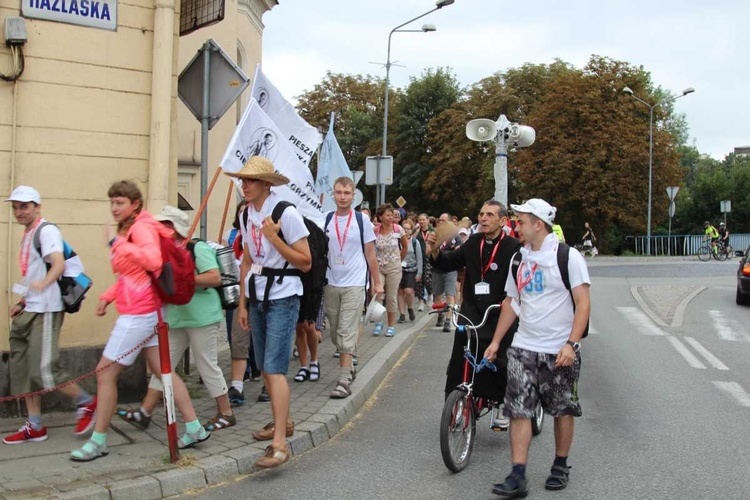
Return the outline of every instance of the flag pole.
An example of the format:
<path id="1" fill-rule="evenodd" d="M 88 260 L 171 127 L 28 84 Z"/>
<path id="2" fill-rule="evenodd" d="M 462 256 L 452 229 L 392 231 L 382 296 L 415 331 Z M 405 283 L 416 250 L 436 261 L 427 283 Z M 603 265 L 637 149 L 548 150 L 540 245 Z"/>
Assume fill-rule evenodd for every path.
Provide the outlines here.
<path id="1" fill-rule="evenodd" d="M 222 242 L 223 234 L 227 216 L 230 205 L 232 192 L 234 188 L 234 183 L 230 178 L 229 187 L 226 199 L 224 211 L 220 227 L 218 236 L 216 241 L 220 243 Z"/>
<path id="2" fill-rule="evenodd" d="M 194 233 L 200 221 L 201 216 L 205 209 L 213 189 L 222 170 L 221 166 L 217 167 L 217 168 L 211 183 L 206 191 L 205 195 L 199 208 L 195 216 L 189 232 L 186 237 L 186 241 L 189 241 Z"/>

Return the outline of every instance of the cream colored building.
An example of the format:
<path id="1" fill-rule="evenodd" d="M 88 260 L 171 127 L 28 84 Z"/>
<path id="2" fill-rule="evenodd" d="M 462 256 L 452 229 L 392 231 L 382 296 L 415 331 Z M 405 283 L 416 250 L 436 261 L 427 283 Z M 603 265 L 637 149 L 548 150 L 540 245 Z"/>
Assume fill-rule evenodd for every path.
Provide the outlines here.
<path id="1" fill-rule="evenodd" d="M 167 203 L 176 205 L 179 191 L 196 210 L 200 205 L 200 125 L 177 96 L 177 76 L 206 40 L 212 37 L 251 79 L 261 56 L 263 14 L 279 4 L 276 0 L 226 0 L 225 20 L 182 37 L 178 36 L 180 0 L 133 0 L 117 2 L 117 31 L 113 31 L 35 19 L 25 19 L 28 41 L 23 47 L 26 68 L 17 82 L 0 82 L 0 195 L 4 201 L 14 186 L 24 184 L 33 186 L 41 193 L 44 217 L 60 226 L 66 240 L 77 250 L 95 283 L 80 313 L 66 316 L 60 346 L 89 348 L 104 345 L 117 313 L 113 306 L 104 318 L 96 318 L 94 311 L 97 296 L 113 282 L 103 228 L 112 222 L 106 190 L 115 180 L 128 179 L 138 181 L 147 200 L 147 209 L 155 214 Z M 0 213 L 0 282 L 5 293 L 0 301 L 0 317 L 7 328 L 0 336 L 0 351 L 8 351 L 8 306 L 19 299 L 9 291 L 20 276 L 18 256 L 23 229 L 14 220 L 8 203 Z M 244 92 L 241 104 L 230 109 L 209 133 L 209 182 L 234 130 L 241 106 L 247 103 L 249 90 Z M 208 238 L 216 240 L 229 186 L 227 177 L 221 175 L 208 204 Z M 20 16 L 20 0 L 0 0 L 0 17 Z M 0 60 L 10 60 L 9 48 L 0 46 Z"/>

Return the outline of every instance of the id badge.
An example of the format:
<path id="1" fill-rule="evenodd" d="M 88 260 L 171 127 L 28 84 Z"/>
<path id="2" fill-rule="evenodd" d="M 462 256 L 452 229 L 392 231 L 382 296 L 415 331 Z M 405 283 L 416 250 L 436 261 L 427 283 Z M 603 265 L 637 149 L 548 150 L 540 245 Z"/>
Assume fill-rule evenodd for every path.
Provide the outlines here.
<path id="1" fill-rule="evenodd" d="M 334 257 L 334 263 L 337 265 L 344 265 L 345 263 L 344 257 L 341 255 Z"/>
<path id="2" fill-rule="evenodd" d="M 261 275 L 262 271 L 262 266 L 257 264 L 252 264 L 251 266 L 250 273 L 253 274 Z"/>
<path id="3" fill-rule="evenodd" d="M 490 292 L 490 288 L 489 283 L 484 282 L 480 282 L 475 284 L 475 295 L 488 295 Z"/>

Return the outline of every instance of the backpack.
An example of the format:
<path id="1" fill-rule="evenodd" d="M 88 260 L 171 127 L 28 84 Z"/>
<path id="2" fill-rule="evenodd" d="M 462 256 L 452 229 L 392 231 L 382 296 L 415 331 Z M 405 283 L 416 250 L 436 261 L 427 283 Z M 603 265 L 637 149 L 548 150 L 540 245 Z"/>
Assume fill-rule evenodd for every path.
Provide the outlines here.
<path id="1" fill-rule="evenodd" d="M 298 269 L 288 269 L 289 264 L 287 261 L 282 269 L 278 269 L 263 267 L 261 275 L 267 277 L 278 277 L 278 279 L 267 279 L 262 302 L 267 302 L 271 287 L 274 281 L 278 284 L 282 284 L 284 276 L 299 276 L 302 282 L 304 295 L 319 293 L 326 284 L 326 271 L 328 267 L 328 237 L 320 227 L 308 218 L 301 216 L 309 234 L 307 238 L 312 262 L 311 269 L 307 272 L 303 272 Z M 272 212 L 271 217 L 274 223 L 278 223 L 286 207 L 296 207 L 291 202 L 281 200 L 277 203 Z M 256 300 L 257 296 L 255 292 L 255 280 L 251 279 L 249 283 L 249 295 L 251 300 Z M 242 224 L 247 232 L 248 212 L 246 208 L 242 215 Z M 279 237 L 286 243 L 283 232 L 279 230 Z"/>
<path id="2" fill-rule="evenodd" d="M 186 247 L 169 236 L 165 236 L 160 233 L 158 235 L 163 263 L 159 274 L 152 273 L 152 279 L 158 295 L 165 304 L 182 305 L 189 303 L 195 292 L 195 265 L 191 253 Z"/>
<path id="3" fill-rule="evenodd" d="M 79 311 L 86 294 L 93 284 L 92 280 L 83 272 L 83 265 L 80 258 L 66 241 L 63 241 L 63 256 L 65 260 L 65 268 L 62 274 L 58 279 L 58 285 L 60 290 L 65 313 L 74 313 Z M 38 225 L 33 236 L 33 244 L 40 257 L 42 254 L 40 236 L 40 231 L 45 225 L 54 225 L 45 221 Z M 52 264 L 45 262 L 48 272 Z"/>
<path id="4" fill-rule="evenodd" d="M 195 263 L 195 246 L 197 242 L 202 241 L 206 243 L 215 253 L 219 271 L 221 276 L 221 284 L 214 288 L 218 293 L 223 310 L 231 310 L 239 307 L 239 282 L 233 248 L 212 244 L 198 238 L 194 238 L 186 245 L 192 256 Z"/>
<path id="5" fill-rule="evenodd" d="M 560 242 L 557 249 L 557 264 L 560 271 L 562 280 L 566 289 L 569 291 L 573 305 L 574 313 L 576 308 L 575 301 L 573 298 L 569 276 L 568 264 L 570 251 L 570 248 L 567 244 Z M 518 273 L 522 258 L 520 252 L 516 252 L 512 259 L 512 272 L 515 279 Z M 587 338 L 589 331 L 589 319 L 583 333 L 582 338 Z"/>

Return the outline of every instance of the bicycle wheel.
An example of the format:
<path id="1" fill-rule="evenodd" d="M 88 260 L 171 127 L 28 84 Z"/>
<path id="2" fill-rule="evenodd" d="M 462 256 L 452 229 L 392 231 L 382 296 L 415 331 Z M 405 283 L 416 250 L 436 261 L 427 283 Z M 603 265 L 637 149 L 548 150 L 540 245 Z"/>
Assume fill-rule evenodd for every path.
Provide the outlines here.
<path id="1" fill-rule="evenodd" d="M 544 422 L 544 411 L 540 400 L 537 404 L 535 411 L 535 416 L 531 419 L 532 427 L 532 435 L 535 436 L 539 435 L 542 431 Z"/>
<path id="2" fill-rule="evenodd" d="M 450 393 L 445 402 L 440 425 L 440 443 L 442 458 L 447 468 L 453 472 L 460 472 L 468 465 L 473 447 L 476 428 L 476 417 L 473 406 L 473 400 L 465 390 L 457 389 Z"/>
<path id="3" fill-rule="evenodd" d="M 706 245 L 699 247 L 698 253 L 698 257 L 700 261 L 706 262 L 710 260 L 712 255 L 712 251 L 710 246 L 704 246 Z"/>
<path id="4" fill-rule="evenodd" d="M 717 260 L 718 261 L 722 261 L 726 260 L 727 256 L 725 252 L 723 247 L 717 245 L 717 246 L 714 250 L 713 248 L 712 254 L 713 258 Z"/>

